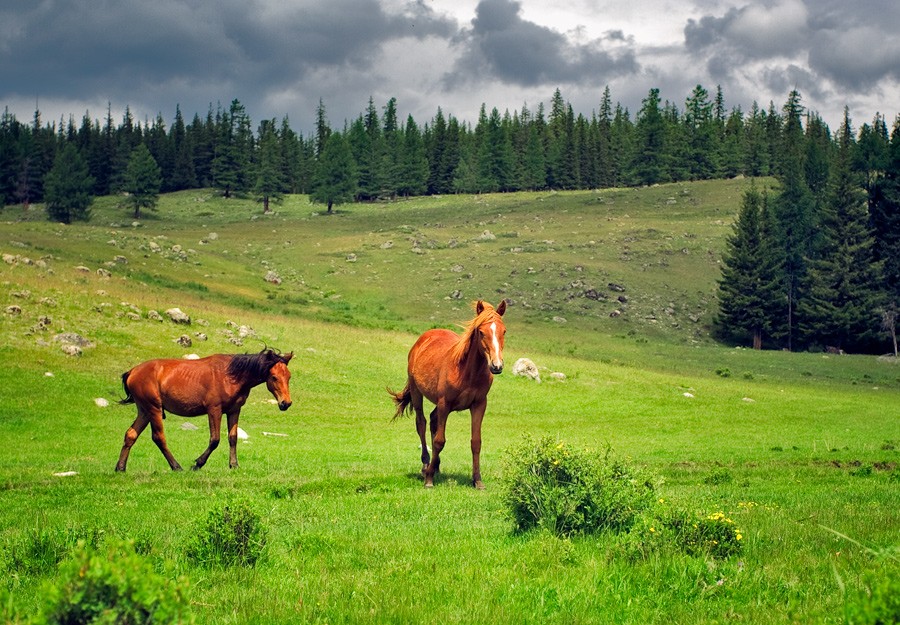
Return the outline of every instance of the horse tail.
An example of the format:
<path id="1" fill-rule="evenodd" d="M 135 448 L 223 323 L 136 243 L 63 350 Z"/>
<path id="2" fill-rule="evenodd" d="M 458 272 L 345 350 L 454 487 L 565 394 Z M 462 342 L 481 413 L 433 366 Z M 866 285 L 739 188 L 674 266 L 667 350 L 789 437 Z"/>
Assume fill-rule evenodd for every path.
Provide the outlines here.
<path id="1" fill-rule="evenodd" d="M 127 379 L 132 371 L 130 370 L 124 373 L 123 373 L 121 377 L 124 390 L 126 394 L 125 398 L 119 401 L 119 404 L 124 405 L 134 403 L 135 401 L 133 396 L 127 385 Z"/>
<path id="2" fill-rule="evenodd" d="M 397 407 L 395 414 L 392 420 L 395 420 L 403 415 L 410 407 L 412 400 L 409 384 L 407 384 L 401 392 L 394 392 L 388 386 L 387 391 L 392 397 Z"/>

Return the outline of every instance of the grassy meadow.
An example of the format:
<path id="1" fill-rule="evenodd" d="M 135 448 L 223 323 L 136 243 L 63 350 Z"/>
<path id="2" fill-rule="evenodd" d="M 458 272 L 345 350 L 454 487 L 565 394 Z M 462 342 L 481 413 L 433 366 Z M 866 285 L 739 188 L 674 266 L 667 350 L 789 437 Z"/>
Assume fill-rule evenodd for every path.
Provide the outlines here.
<path id="1" fill-rule="evenodd" d="M 251 199 L 223 199 L 210 190 L 163 195 L 157 210 L 135 221 L 113 196 L 96 200 L 91 221 L 67 226 L 47 222 L 41 207 L 0 210 L 0 359 L 0 572 L 0 622 L 24 622 L 37 614 L 79 539 L 131 538 L 157 574 L 185 585 L 196 623 L 840 623 L 877 582 L 897 583 L 900 552 L 900 364 L 870 356 L 764 352 L 721 346 L 710 337 L 721 254 L 748 180 L 731 180 L 605 191 L 434 197 L 341 207 L 328 216 L 302 196 L 290 196 L 268 216 Z M 526 436 L 551 436 L 573 446 L 610 452 L 655 475 L 659 508 L 729 516 L 741 531 L 744 551 L 727 559 L 660 549 L 638 557 L 632 547 L 656 528 L 564 538 L 544 532 L 516 534 L 501 497 L 504 453 Z M 146 430 L 132 450 L 126 474 L 112 472 L 135 407 L 119 405 L 122 372 L 149 358 L 259 351 L 264 345 L 291 352 L 293 407 L 280 413 L 263 387 L 253 390 L 239 422 L 250 438 L 238 442 L 239 469 L 229 470 L 225 440 L 201 471 L 172 473 Z M 473 299 L 508 300 L 505 372 L 495 378 L 484 423 L 482 461 L 485 492 L 471 489 L 468 413 L 451 414 L 437 487 L 424 490 L 413 418 L 397 419 L 385 387 L 402 388 L 408 349 L 422 330 L 466 323 Z M 257 511 L 269 538 L 254 567 L 200 567 L 184 555 L 209 511 L 238 501 Z M 182 466 L 191 464 L 209 440 L 206 420 L 170 416 L 165 423 L 169 445 Z M 64 355 L 55 336 L 74 332 L 90 341 L 79 356 Z M 529 357 L 541 370 L 542 383 L 511 375 L 512 363 Z M 190 326 L 148 318 L 174 306 L 191 316 Z"/>

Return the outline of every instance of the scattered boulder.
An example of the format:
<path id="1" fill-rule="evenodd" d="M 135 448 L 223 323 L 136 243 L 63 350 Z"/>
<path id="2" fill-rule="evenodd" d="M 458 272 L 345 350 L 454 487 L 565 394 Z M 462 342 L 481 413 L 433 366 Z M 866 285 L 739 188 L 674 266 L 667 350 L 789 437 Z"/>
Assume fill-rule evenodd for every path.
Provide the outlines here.
<path id="1" fill-rule="evenodd" d="M 180 429 L 188 431 L 195 431 L 199 429 L 198 426 L 190 422 L 183 422 L 180 427 Z"/>
<path id="2" fill-rule="evenodd" d="M 78 334 L 73 332 L 64 332 L 54 336 L 52 340 L 55 342 L 88 348 L 94 346 L 93 342 Z"/>
<path id="3" fill-rule="evenodd" d="M 75 266 L 75 270 L 82 273 L 90 273 L 91 269 L 83 265 Z"/>
<path id="4" fill-rule="evenodd" d="M 564 373 L 560 372 L 550 372 L 550 377 L 558 381 L 564 381 L 568 378 L 567 377 Z"/>
<path id="5" fill-rule="evenodd" d="M 147 314 L 147 319 L 154 321 L 162 322 L 163 318 L 158 311 L 154 310 L 149 310 Z"/>
<path id="6" fill-rule="evenodd" d="M 513 365 L 512 372 L 514 376 L 525 377 L 536 381 L 539 383 L 541 382 L 539 370 L 533 361 L 524 357 L 518 359 Z"/>
<path id="7" fill-rule="evenodd" d="M 282 282 L 282 278 L 278 274 L 278 273 L 270 269 L 264 276 L 264 280 L 268 283 L 276 285 L 280 285 Z"/>
<path id="8" fill-rule="evenodd" d="M 482 241 L 491 241 L 496 240 L 496 236 L 489 230 L 485 230 L 478 238 Z"/>
<path id="9" fill-rule="evenodd" d="M 62 344 L 61 349 L 66 355 L 71 356 L 80 356 L 82 353 L 82 349 L 78 345 L 68 344 Z"/>
<path id="10" fill-rule="evenodd" d="M 249 439 L 249 435 L 242 428 L 238 427 L 237 430 L 237 435 L 238 439 L 245 440 Z"/>
<path id="11" fill-rule="evenodd" d="M 182 335 L 173 341 L 177 343 L 177 344 L 183 347 L 192 347 L 192 339 L 187 335 Z"/>
<path id="12" fill-rule="evenodd" d="M 191 322 L 190 317 L 185 313 L 178 308 L 176 306 L 175 308 L 171 308 L 165 311 L 165 313 L 169 318 L 173 322 L 179 324 L 190 324 Z"/>
<path id="13" fill-rule="evenodd" d="M 94 399 L 94 401 L 95 405 L 99 407 L 104 408 L 109 406 L 109 402 L 107 399 L 100 397 Z"/>
<path id="14" fill-rule="evenodd" d="M 382 249 L 390 249 L 394 246 L 393 241 L 388 240 L 380 245 L 381 250 Z"/>
<path id="15" fill-rule="evenodd" d="M 623 292 L 626 290 L 625 287 L 619 284 L 610 282 L 612 283 L 608 283 L 608 286 L 609 290 L 616 292 Z"/>
<path id="16" fill-rule="evenodd" d="M 346 257 L 347 262 L 357 262 L 358 258 L 356 254 L 354 253 L 348 253 Z"/>
<path id="17" fill-rule="evenodd" d="M 21 315 L 22 311 L 21 307 L 17 305 L 11 305 L 6 307 L 5 311 L 8 315 L 12 316 L 16 316 Z"/>

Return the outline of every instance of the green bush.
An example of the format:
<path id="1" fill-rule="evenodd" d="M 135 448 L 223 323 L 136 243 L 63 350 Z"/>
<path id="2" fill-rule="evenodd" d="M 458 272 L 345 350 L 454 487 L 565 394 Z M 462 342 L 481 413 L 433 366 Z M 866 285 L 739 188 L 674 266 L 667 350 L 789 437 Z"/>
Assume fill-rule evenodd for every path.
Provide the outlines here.
<path id="1" fill-rule="evenodd" d="M 883 625 L 900 623 L 900 571 L 895 564 L 881 567 L 878 571 L 870 573 L 865 577 L 863 588 L 855 593 L 847 592 L 845 600 L 845 618 L 844 622 L 848 625 Z"/>
<path id="2" fill-rule="evenodd" d="M 522 444 L 507 451 L 504 460 L 503 499 L 518 531 L 542 528 L 561 536 L 579 533 L 592 533 L 606 530 L 617 531 L 627 530 L 641 512 L 650 507 L 654 499 L 654 488 L 649 479 L 638 470 L 610 457 L 609 452 L 602 454 L 577 449 L 547 437 L 536 442 L 527 437 Z"/>
<path id="3" fill-rule="evenodd" d="M 661 506 L 652 514 L 643 515 L 623 539 L 621 544 L 626 556 L 636 559 L 645 559 L 653 555 L 682 553 L 693 557 L 723 559 L 743 552 L 744 538 L 741 530 L 736 527 L 734 522 L 722 512 L 717 512 L 704 516 L 699 516 L 679 509 L 665 510 Z"/>
<path id="4" fill-rule="evenodd" d="M 151 565 L 135 552 L 131 542 L 111 541 L 102 552 L 80 544 L 71 560 L 65 561 L 60 567 L 58 577 L 46 586 L 44 606 L 37 619 L 37 623 L 60 624 L 107 624 L 132 625 L 152 623 L 191 623 L 185 580 L 171 581 L 157 574 Z"/>
<path id="5" fill-rule="evenodd" d="M 239 503 L 227 503 L 220 509 L 213 508 L 205 518 L 198 522 L 195 536 L 187 547 L 187 556 L 197 564 L 208 567 L 215 566 L 254 566 L 262 555 L 267 541 L 267 530 L 262 523 L 259 515 L 246 504 Z"/>
<path id="6" fill-rule="evenodd" d="M 741 552 L 743 548 L 743 536 L 740 529 L 736 527 L 734 521 L 721 512 L 716 512 L 703 517 L 699 517 L 685 512 L 675 511 L 661 519 L 661 523 L 670 535 L 674 543 L 683 551 L 691 555 L 709 555 L 716 558 L 726 558 Z"/>

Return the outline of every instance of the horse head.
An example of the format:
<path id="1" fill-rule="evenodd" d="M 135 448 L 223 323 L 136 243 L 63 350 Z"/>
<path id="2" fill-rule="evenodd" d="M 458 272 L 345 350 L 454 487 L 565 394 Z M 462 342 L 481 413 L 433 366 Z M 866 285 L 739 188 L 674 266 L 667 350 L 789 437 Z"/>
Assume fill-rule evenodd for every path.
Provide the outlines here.
<path id="1" fill-rule="evenodd" d="M 270 369 L 266 381 L 267 388 L 277 401 L 280 410 L 285 411 L 292 405 L 289 387 L 291 375 L 287 365 L 293 356 L 293 352 L 282 355 L 277 355 L 274 363 Z"/>
<path id="2" fill-rule="evenodd" d="M 503 370 L 503 349 L 506 330 L 502 317 L 506 309 L 506 300 L 502 300 L 495 310 L 488 304 L 482 300 L 477 300 L 475 309 L 478 321 L 477 334 L 480 346 L 487 361 L 489 369 L 492 374 L 500 374 Z"/>

